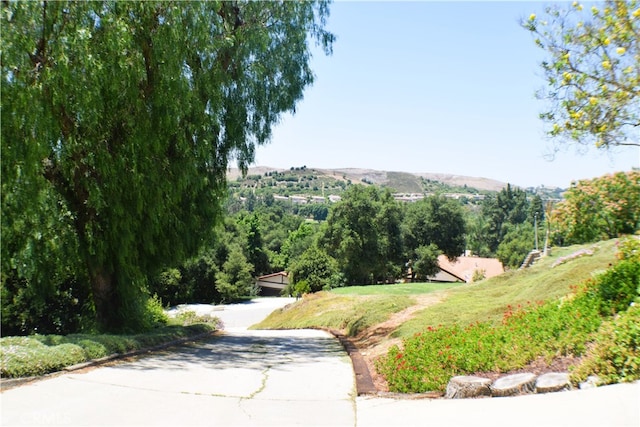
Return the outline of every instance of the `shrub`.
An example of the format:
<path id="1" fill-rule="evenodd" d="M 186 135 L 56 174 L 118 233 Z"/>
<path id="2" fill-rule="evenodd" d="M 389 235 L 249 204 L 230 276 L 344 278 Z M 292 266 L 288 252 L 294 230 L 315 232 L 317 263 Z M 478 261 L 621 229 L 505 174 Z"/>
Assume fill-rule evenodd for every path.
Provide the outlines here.
<path id="1" fill-rule="evenodd" d="M 220 324 L 220 319 L 209 314 L 199 315 L 193 310 L 180 311 L 176 316 L 176 319 L 184 326 L 199 324 L 209 324 L 216 327 Z"/>
<path id="2" fill-rule="evenodd" d="M 585 344 L 602 323 L 591 294 L 581 289 L 570 298 L 562 302 L 555 301 L 514 307 L 508 306 L 501 323 L 479 322 L 464 327 L 457 325 L 441 327 L 429 327 L 423 332 L 403 341 L 403 349 L 397 346 L 392 347 L 386 356 L 378 360 L 377 368 L 386 378 L 392 391 L 409 392 L 444 391 L 451 376 L 486 371 L 508 371 L 521 368 L 541 355 L 549 360 L 558 355 L 582 355 L 586 350 Z"/>
<path id="3" fill-rule="evenodd" d="M 33 338 L 23 337 L 17 340 L 9 340 L 3 339 L 2 344 L 0 348 L 2 353 L 1 366 L 1 372 L 3 377 L 23 377 L 28 376 L 41 375 L 58 370 L 64 367 L 79 363 L 85 360 L 85 352 L 80 346 L 68 343 L 49 347 Z"/>
<path id="4" fill-rule="evenodd" d="M 85 361 L 114 354 L 121 354 L 169 342 L 177 339 L 195 335 L 214 330 L 217 325 L 201 323 L 187 326 L 165 326 L 143 334 L 133 335 L 108 335 L 74 334 L 65 336 L 57 335 L 35 335 L 28 337 L 6 337 L 0 338 L 0 375 L 4 378 L 11 378 L 41 375 L 59 370 L 65 367 Z"/>
<path id="5" fill-rule="evenodd" d="M 148 298 L 146 303 L 144 327 L 148 330 L 159 326 L 166 325 L 168 321 L 168 317 L 165 312 L 161 301 L 156 294 L 152 297 Z"/>
<path id="6" fill-rule="evenodd" d="M 576 368 L 571 377 L 573 382 L 578 383 L 584 381 L 588 376 L 593 374 L 597 375 L 602 383 L 607 384 L 622 382 L 630 382 L 640 379 L 640 353 L 638 349 L 640 345 L 640 305 L 635 304 L 613 320 L 605 323 L 597 333 L 595 346 L 588 354 L 584 361 Z"/>
<path id="7" fill-rule="evenodd" d="M 640 262 L 629 259 L 624 259 L 597 277 L 597 296 L 599 305 L 600 313 L 606 315 L 614 314 L 626 310 L 634 299 L 638 297 L 640 289 Z"/>

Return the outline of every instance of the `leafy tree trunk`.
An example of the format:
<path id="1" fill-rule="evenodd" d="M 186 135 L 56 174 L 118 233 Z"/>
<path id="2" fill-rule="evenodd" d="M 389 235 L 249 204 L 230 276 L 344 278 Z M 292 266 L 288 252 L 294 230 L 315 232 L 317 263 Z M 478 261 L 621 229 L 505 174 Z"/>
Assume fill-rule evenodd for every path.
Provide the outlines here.
<path id="1" fill-rule="evenodd" d="M 89 272 L 94 304 L 96 312 L 96 321 L 101 329 L 108 331 L 122 330 L 123 326 L 122 322 L 118 320 L 117 314 L 120 313 L 121 303 L 120 299 L 116 290 L 114 274 L 106 272 L 103 268 L 98 267 L 96 268 L 89 268 Z"/>

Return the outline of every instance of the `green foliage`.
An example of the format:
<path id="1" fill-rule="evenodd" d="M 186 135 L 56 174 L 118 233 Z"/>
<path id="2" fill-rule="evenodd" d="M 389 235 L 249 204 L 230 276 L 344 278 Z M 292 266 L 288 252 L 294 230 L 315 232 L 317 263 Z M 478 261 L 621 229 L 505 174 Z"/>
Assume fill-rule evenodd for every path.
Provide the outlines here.
<path id="1" fill-rule="evenodd" d="M 170 264 L 177 264 L 197 252 L 215 222 L 220 220 L 225 190 L 228 161 L 235 158 L 243 171 L 253 159 L 255 146 L 267 142 L 282 113 L 292 111 L 314 78 L 309 66 L 312 40 L 330 54 L 333 35 L 324 30 L 329 5 L 321 2 L 194 2 L 177 5 L 161 2 L 10 2 L 2 6 L 2 208 L 10 220 L 21 215 L 29 220 L 12 228 L 5 241 L 5 219 L 3 214 L 3 272 L 11 260 L 29 258 L 22 277 L 32 280 L 40 270 L 29 249 L 41 233 L 46 245 L 66 244 L 75 254 L 66 261 L 58 251 L 49 251 L 48 266 L 71 264 L 73 277 L 89 277 L 98 325 L 105 330 L 137 329 L 144 323 L 145 277 Z M 43 226 L 58 219 L 64 232 L 59 240 Z"/>
<path id="2" fill-rule="evenodd" d="M 400 274 L 398 266 L 402 265 L 402 243 L 400 230 L 401 218 L 400 208 L 388 191 L 382 191 L 372 186 L 354 185 L 345 192 L 341 200 L 333 206 L 326 223 L 326 227 L 320 243 L 330 256 L 337 260 L 340 270 L 349 284 L 360 284 L 391 281 Z"/>
<path id="3" fill-rule="evenodd" d="M 307 222 L 302 222 L 297 229 L 289 232 L 287 237 L 282 244 L 280 251 L 281 267 L 280 269 L 287 269 L 291 262 L 294 261 L 309 249 L 312 245 L 318 232 L 317 226 L 314 225 Z"/>
<path id="4" fill-rule="evenodd" d="M 442 253 L 436 244 L 433 243 L 426 246 L 420 246 L 415 249 L 415 260 L 412 266 L 412 273 L 417 280 L 425 280 L 430 276 L 435 275 L 439 269 L 438 256 Z"/>
<path id="5" fill-rule="evenodd" d="M 486 277 L 486 271 L 483 269 L 477 269 L 479 270 L 474 270 L 474 272 L 472 278 L 472 282 L 477 282 L 485 279 Z"/>
<path id="6" fill-rule="evenodd" d="M 587 356 L 576 368 L 572 373 L 571 378 L 574 383 L 583 382 L 589 375 L 597 375 L 601 383 L 606 384 L 635 381 L 640 379 L 640 305 L 636 304 L 612 320 L 604 323 L 594 338 L 595 346 L 588 352 Z"/>
<path id="7" fill-rule="evenodd" d="M 522 189 L 512 187 L 508 183 L 507 187 L 502 190 L 494 196 L 487 197 L 482 205 L 482 214 L 485 218 L 486 222 L 486 228 L 484 232 L 487 240 L 486 243 L 492 253 L 496 252 L 499 245 L 508 231 L 509 227 L 524 223 L 527 220 L 529 211 L 529 202 L 526 194 Z"/>
<path id="8" fill-rule="evenodd" d="M 561 244 L 583 243 L 618 237 L 621 234 L 631 234 L 640 228 L 640 171 L 629 171 L 607 175 L 589 180 L 581 180 L 574 184 L 565 192 L 563 201 L 556 205 L 551 215 L 551 222 L 554 241 Z"/>
<path id="9" fill-rule="evenodd" d="M 599 307 L 600 311 L 604 315 L 625 311 L 634 300 L 640 296 L 640 261 L 636 260 L 622 260 L 614 267 L 609 269 L 597 278 L 598 287 Z"/>
<path id="10" fill-rule="evenodd" d="M 175 319 L 180 322 L 183 326 L 187 326 L 197 324 L 209 324 L 217 328 L 220 324 L 220 319 L 216 317 L 209 314 L 199 315 L 194 311 L 190 310 L 184 310 L 186 311 L 181 311 L 176 315 Z"/>
<path id="11" fill-rule="evenodd" d="M 486 217 L 480 213 L 468 212 L 466 219 L 466 237 L 467 241 L 466 246 L 472 253 L 473 255 L 481 257 L 487 257 L 491 256 L 491 251 L 489 247 L 489 224 Z"/>
<path id="12" fill-rule="evenodd" d="M 497 258 L 501 261 L 505 268 L 516 268 L 520 266 L 529 252 L 535 248 L 535 242 L 534 229 L 532 225 L 528 223 L 523 223 L 506 227 L 507 231 L 497 249 L 496 254 Z"/>
<path id="13" fill-rule="evenodd" d="M 147 300 L 145 312 L 146 316 L 145 321 L 145 329 L 147 330 L 161 326 L 166 325 L 168 321 L 168 317 L 164 311 L 161 301 L 156 294 Z"/>
<path id="14" fill-rule="evenodd" d="M 269 266 L 268 257 L 265 251 L 260 226 L 260 221 L 259 216 L 255 213 L 252 214 L 245 217 L 242 222 L 245 228 L 246 238 L 247 244 L 246 249 L 248 262 L 253 265 L 253 275 L 259 276 L 265 273 L 269 270 Z"/>
<path id="15" fill-rule="evenodd" d="M 409 260 L 415 260 L 414 267 L 423 266 L 416 271 L 419 275 L 418 279 L 424 279 L 435 271 L 438 252 L 443 253 L 452 259 L 462 254 L 465 249 L 465 222 L 462 207 L 457 201 L 440 196 L 431 196 L 407 206 L 402 225 L 405 252 Z M 428 253 L 430 260 L 425 257 Z"/>
<path id="16" fill-rule="evenodd" d="M 289 272 L 290 282 L 293 284 L 296 294 L 299 295 L 309 292 L 317 292 L 321 290 L 328 290 L 337 285 L 334 281 L 338 274 L 338 265 L 335 259 L 331 257 L 323 250 L 317 247 L 312 246 L 290 265 Z"/>
<path id="17" fill-rule="evenodd" d="M 631 303 L 640 296 L 640 247 L 640 239 L 633 237 L 628 237 L 620 242 L 618 255 L 620 261 L 603 273 L 597 276 L 596 281 L 597 286 L 593 292 L 595 293 L 594 297 L 598 299 L 599 305 L 599 309 L 602 315 L 609 315 L 621 312 L 627 310 Z"/>
<path id="18" fill-rule="evenodd" d="M 640 96 L 640 78 L 638 34 L 640 34 L 640 3 L 636 0 L 608 0 L 601 4 L 588 6 L 583 11 L 583 5 L 576 1 L 568 11 L 557 5 L 547 8 L 544 18 L 531 15 L 522 25 L 534 35 L 536 44 L 548 55 L 541 64 L 548 86 L 538 96 L 546 101 L 548 109 L 540 118 L 550 125 L 548 134 L 561 140 L 599 147 L 607 149 L 619 145 L 639 145 L 637 127 L 640 122 L 640 112 L 637 107 Z"/>
<path id="19" fill-rule="evenodd" d="M 90 292 L 88 284 L 72 279 L 59 283 L 52 284 L 53 289 L 48 290 L 32 285 L 28 279 L 18 278 L 18 274 L 14 270 L 7 272 L 3 272 L 3 278 L 0 289 L 2 336 L 25 335 L 36 333 L 46 334 L 51 333 L 62 334 L 93 329 L 93 308 L 90 301 Z"/>
<path id="20" fill-rule="evenodd" d="M 258 293 L 254 286 L 254 281 L 252 275 L 253 266 L 246 259 L 241 249 L 236 247 L 231 249 L 227 260 L 224 262 L 222 270 L 216 274 L 216 289 L 220 294 L 223 302 L 233 302 L 245 297 L 255 296 Z"/>

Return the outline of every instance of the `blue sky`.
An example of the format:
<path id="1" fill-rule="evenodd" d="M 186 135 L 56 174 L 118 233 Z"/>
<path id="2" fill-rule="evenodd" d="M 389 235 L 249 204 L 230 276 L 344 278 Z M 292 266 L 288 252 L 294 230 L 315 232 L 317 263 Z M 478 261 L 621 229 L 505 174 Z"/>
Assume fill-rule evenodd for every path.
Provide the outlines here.
<path id="1" fill-rule="evenodd" d="M 535 98 L 535 92 L 544 86 L 539 63 L 545 54 L 533 44 L 532 36 L 519 26 L 519 19 L 544 10 L 544 3 L 518 2 L 334 2 L 327 27 L 337 36 L 333 55 L 326 57 L 319 50 L 311 61 L 317 80 L 305 93 L 305 98 L 297 106 L 295 115 L 286 115 L 275 128 L 271 142 L 257 149 L 255 165 L 285 168 L 304 165 L 319 168 L 356 167 L 392 171 L 445 173 L 490 178 L 526 187 L 539 185 L 568 187 L 572 180 L 594 177 L 639 165 L 640 155 L 638 148 L 619 149 L 607 154 L 593 149 L 580 155 L 573 147 L 557 153 L 552 161 L 548 159 L 554 144 L 547 139 L 538 116 L 545 104 Z"/>

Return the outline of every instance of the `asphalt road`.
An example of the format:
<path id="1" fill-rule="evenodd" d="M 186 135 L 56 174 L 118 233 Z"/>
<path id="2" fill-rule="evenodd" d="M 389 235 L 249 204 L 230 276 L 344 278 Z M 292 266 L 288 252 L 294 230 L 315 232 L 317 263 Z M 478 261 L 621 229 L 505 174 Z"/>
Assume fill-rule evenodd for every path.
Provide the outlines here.
<path id="1" fill-rule="evenodd" d="M 141 357 L 136 360 L 79 372 L 65 374 L 5 391 L 0 395 L 1 425 L 141 426 L 145 425 L 162 426 L 287 426 L 291 425 L 316 426 L 515 426 L 565 425 L 586 426 L 640 426 L 640 382 L 571 392 L 504 398 L 459 400 L 429 399 L 416 400 L 375 397 L 356 397 L 355 381 L 350 360 L 337 340 L 326 332 L 309 330 L 291 331 L 250 331 L 246 328 L 263 318 L 274 309 L 291 301 L 287 299 L 259 299 L 251 303 L 220 307 L 192 306 L 195 311 L 212 311 L 225 322 L 225 333 L 210 339 Z"/>

